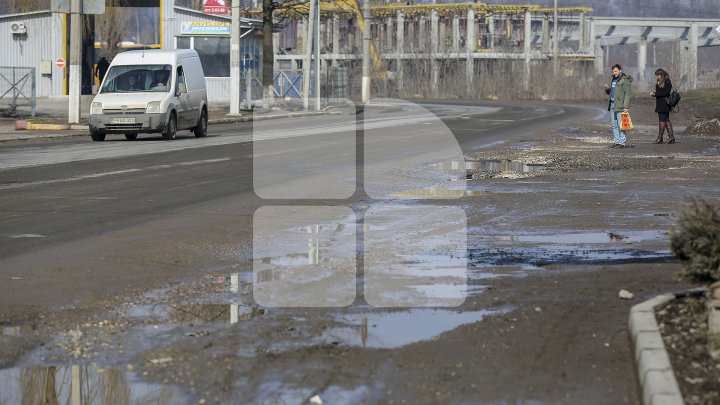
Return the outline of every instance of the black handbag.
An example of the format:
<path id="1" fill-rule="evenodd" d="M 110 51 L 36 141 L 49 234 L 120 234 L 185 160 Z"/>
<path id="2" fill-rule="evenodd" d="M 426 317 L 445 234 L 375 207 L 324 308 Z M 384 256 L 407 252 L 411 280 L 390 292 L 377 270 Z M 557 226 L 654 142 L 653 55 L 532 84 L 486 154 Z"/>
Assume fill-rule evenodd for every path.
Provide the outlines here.
<path id="1" fill-rule="evenodd" d="M 681 97 L 681 96 L 676 90 L 672 90 L 669 96 L 666 96 L 666 102 L 671 109 L 671 110 L 675 108 L 679 104 Z"/>

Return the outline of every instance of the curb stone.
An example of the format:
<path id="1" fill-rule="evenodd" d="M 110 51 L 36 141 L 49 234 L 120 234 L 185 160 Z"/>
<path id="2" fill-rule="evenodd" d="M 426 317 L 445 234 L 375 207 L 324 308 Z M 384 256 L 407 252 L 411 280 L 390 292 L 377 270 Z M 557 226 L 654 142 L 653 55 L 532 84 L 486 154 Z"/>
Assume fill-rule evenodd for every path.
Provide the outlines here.
<path id="1" fill-rule="evenodd" d="M 632 307 L 629 319 L 629 329 L 633 346 L 634 359 L 637 366 L 638 376 L 642 391 L 643 405 L 682 405 L 684 402 L 662 339 L 655 316 L 655 311 L 664 307 L 676 297 L 671 294 L 663 294 Z"/>
<path id="2" fill-rule="evenodd" d="M 633 346 L 634 360 L 637 367 L 638 375 L 642 391 L 643 405 L 680 405 L 684 404 L 681 392 L 673 371 L 672 366 L 659 330 L 655 315 L 655 311 L 662 309 L 673 300 L 685 294 L 681 293 L 678 294 L 663 294 L 636 305 L 631 308 L 629 319 L 629 329 Z M 697 292 L 704 289 L 692 290 L 692 292 Z"/>

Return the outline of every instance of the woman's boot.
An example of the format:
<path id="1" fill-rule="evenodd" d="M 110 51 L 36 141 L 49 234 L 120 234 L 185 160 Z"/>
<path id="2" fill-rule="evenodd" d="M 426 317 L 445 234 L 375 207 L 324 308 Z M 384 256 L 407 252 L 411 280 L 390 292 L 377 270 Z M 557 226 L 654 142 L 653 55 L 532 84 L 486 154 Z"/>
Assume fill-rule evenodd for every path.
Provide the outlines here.
<path id="1" fill-rule="evenodd" d="M 656 144 L 662 144 L 663 142 L 663 136 L 666 126 L 667 123 L 665 122 L 659 122 L 659 124 L 658 135 L 656 139 L 653 143 Z"/>
<path id="2" fill-rule="evenodd" d="M 669 137 L 668 144 L 672 144 L 675 143 L 675 139 L 674 134 L 672 123 L 668 121 L 666 124 L 667 130 L 668 128 L 668 133 Z"/>

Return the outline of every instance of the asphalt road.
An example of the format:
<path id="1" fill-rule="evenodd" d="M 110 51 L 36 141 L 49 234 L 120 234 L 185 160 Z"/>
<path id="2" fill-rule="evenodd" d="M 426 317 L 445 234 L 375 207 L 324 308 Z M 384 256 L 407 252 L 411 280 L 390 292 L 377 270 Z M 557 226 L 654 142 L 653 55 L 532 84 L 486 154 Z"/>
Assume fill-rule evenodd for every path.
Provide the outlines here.
<path id="1" fill-rule="evenodd" d="M 437 101 L 424 104 L 433 114 L 387 106 L 347 114 L 270 122 L 211 126 L 208 138 L 198 139 L 189 134 L 169 143 L 151 135 L 129 143 L 122 136 L 97 144 L 82 136 L 0 144 L 0 320 L 2 325 L 41 325 L 48 330 L 66 331 L 92 320 L 113 318 L 119 307 L 132 307 L 140 294 L 156 291 L 183 290 L 184 283 L 203 283 L 209 274 L 252 273 L 253 214 L 260 206 L 356 206 L 434 184 L 416 164 L 440 161 L 464 153 L 540 140 L 560 127 L 569 127 L 598 115 L 598 109 L 545 103 L 462 103 Z M 80 352 L 97 362 L 120 368 L 140 361 L 152 382 L 172 381 L 191 393 L 190 398 L 220 398 L 233 392 L 247 395 L 236 403 L 301 403 L 315 391 L 341 402 L 490 403 L 637 403 L 637 386 L 625 329 L 627 305 L 616 301 L 619 287 L 649 293 L 673 284 L 661 278 L 677 269 L 652 262 L 630 268 L 621 265 L 596 268 L 560 264 L 541 277 L 502 278 L 503 266 L 487 291 L 472 295 L 458 311 L 375 312 L 363 315 L 368 307 L 360 305 L 340 314 L 300 310 L 262 310 L 252 306 L 240 328 L 204 324 L 196 319 L 178 329 L 142 329 L 119 336 L 88 335 L 86 339 L 138 347 L 110 352 Z M 605 212 L 592 209 L 604 201 L 602 193 L 575 192 L 588 183 L 569 176 L 553 186 L 557 196 L 544 195 L 541 180 L 530 195 L 503 193 L 463 201 L 475 227 L 494 224 L 512 231 L 516 219 L 540 228 L 556 229 L 555 220 L 567 221 L 568 229 L 591 228 L 606 221 Z M 327 331 L 340 315 L 359 325 L 340 341 L 374 341 L 376 332 L 389 341 L 405 334 L 422 341 L 421 325 L 443 324 L 454 317 L 480 317 L 487 310 L 498 312 L 481 323 L 470 321 L 440 337 L 390 350 L 338 346 Z M 178 313 L 161 315 L 171 321 L 191 313 L 225 317 L 229 307 L 224 303 L 203 307 L 170 305 Z M 0 349 L 0 365 L 14 365 L 29 349 L 18 342 Z M 607 192 L 614 192 L 621 211 L 625 196 L 638 192 L 636 183 L 615 189 L 617 172 L 610 171 Z M 55 363 L 69 360 L 46 346 L 43 356 L 57 355 Z M 539 206 L 540 216 L 526 215 L 528 202 Z M 489 206 L 497 219 L 480 225 Z M 219 292 L 206 285 L 198 301 Z M 483 241 L 482 228 L 474 228 L 473 237 Z M 364 131 L 355 137 L 357 122 L 364 122 Z M 441 204 L 454 205 L 452 198 L 441 198 Z M 145 314 L 143 305 L 130 312 Z M 336 387 L 355 387 L 339 393 Z"/>
<path id="2" fill-rule="evenodd" d="M 4 197 L 0 201 L 0 256 L 3 260 L 88 237 L 106 234 L 160 217 L 166 217 L 191 209 L 194 205 L 232 196 L 239 197 L 251 207 L 259 200 L 253 192 L 253 124 L 245 123 L 212 126 L 209 137 L 197 140 L 190 132 L 173 142 L 161 142 L 158 136 L 141 136 L 137 142 L 128 142 L 120 134 L 103 143 L 92 143 L 85 137 L 71 137 L 39 142 L 7 142 L 0 145 L 0 189 Z M 487 110 L 434 103 L 428 106 L 447 125 L 464 151 L 510 141 L 516 141 L 594 112 L 577 107 L 514 103 L 510 105 L 494 104 Z M 283 120 L 261 125 L 270 136 L 260 135 L 268 143 L 287 144 L 288 139 L 303 138 L 291 148 L 270 146 L 276 153 L 272 156 L 258 158 L 270 167 L 287 165 L 298 166 L 302 160 L 310 161 L 324 172 L 330 173 L 347 164 L 347 150 L 332 144 L 328 149 L 328 140 L 340 134 L 351 137 L 354 131 L 329 127 L 337 120 L 325 116 L 306 119 Z M 390 147 L 393 152 L 381 157 L 388 160 L 401 158 L 398 154 L 415 155 L 426 150 L 426 146 L 411 142 L 403 142 Z M 382 117 L 378 125 L 389 133 L 398 133 L 395 117 Z M 413 135 L 427 119 L 422 119 L 402 128 L 405 133 Z M 349 116 L 342 119 L 353 124 Z"/>

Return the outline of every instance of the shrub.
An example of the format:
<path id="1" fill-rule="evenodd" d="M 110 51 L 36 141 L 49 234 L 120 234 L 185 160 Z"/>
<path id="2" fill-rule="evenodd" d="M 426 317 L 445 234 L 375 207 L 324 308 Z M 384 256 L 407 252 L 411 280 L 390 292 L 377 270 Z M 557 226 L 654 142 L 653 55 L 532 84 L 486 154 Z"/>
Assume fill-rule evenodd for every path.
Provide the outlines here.
<path id="1" fill-rule="evenodd" d="M 691 280 L 701 282 L 709 282 L 720 281 L 720 215 L 717 208 L 704 200 L 694 200 L 691 205 L 683 210 L 678 217 L 677 224 L 673 230 L 671 240 L 671 249 L 674 255 L 684 263 L 684 268 L 682 276 Z"/>

